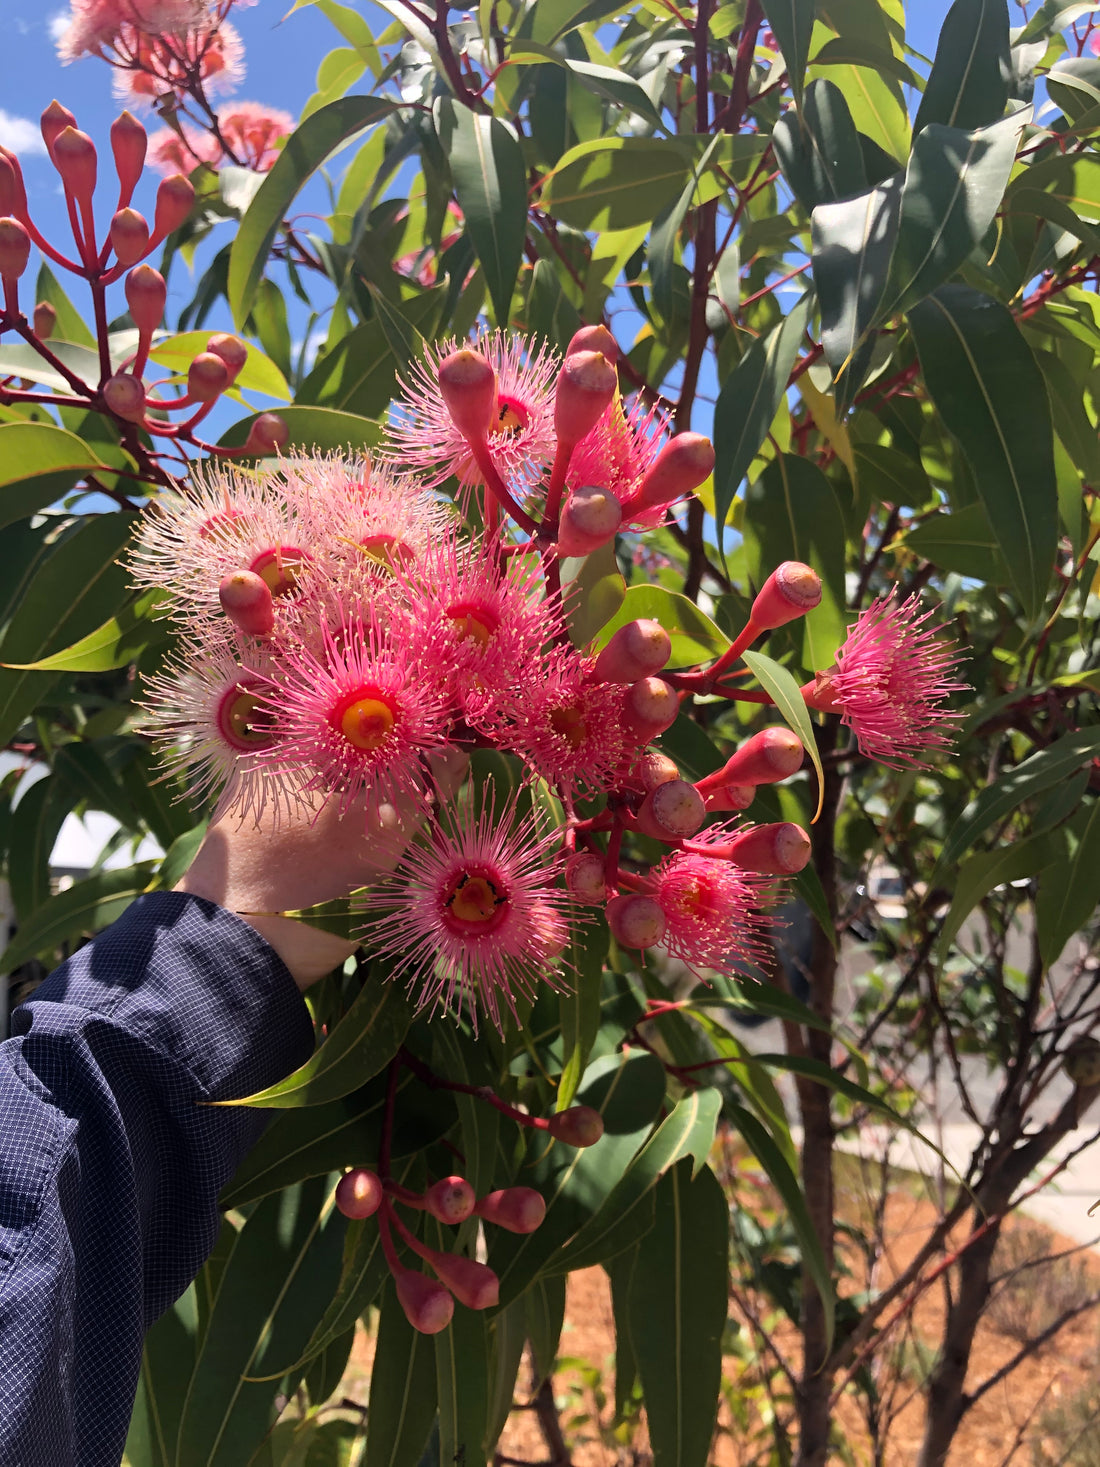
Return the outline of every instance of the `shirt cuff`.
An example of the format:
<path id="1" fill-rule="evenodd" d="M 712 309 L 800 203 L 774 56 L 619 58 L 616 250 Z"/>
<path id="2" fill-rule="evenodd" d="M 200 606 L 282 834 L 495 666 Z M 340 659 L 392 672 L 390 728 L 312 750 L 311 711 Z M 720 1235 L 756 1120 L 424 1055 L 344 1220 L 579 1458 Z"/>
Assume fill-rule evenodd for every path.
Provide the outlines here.
<path id="1" fill-rule="evenodd" d="M 315 1043 L 308 1009 L 284 962 L 259 933 L 235 914 L 203 898 L 185 892 L 156 892 L 139 897 L 119 919 L 71 958 L 39 987 L 27 1007 L 53 1002 L 88 1011 L 108 1020 L 187 1068 L 207 1099 L 241 1099 L 278 1081 L 309 1059 Z"/>

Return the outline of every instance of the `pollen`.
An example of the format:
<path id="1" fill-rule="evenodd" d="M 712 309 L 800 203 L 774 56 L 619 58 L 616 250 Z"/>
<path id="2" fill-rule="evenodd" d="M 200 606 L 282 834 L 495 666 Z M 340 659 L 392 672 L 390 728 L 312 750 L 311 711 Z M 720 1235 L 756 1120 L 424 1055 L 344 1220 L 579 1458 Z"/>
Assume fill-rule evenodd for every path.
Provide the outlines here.
<path id="1" fill-rule="evenodd" d="M 366 752 L 372 752 L 378 749 L 385 743 L 396 722 L 395 711 L 388 701 L 369 695 L 353 695 L 351 700 L 345 700 L 337 712 L 335 720 L 340 733 L 356 748 Z"/>
<path id="2" fill-rule="evenodd" d="M 443 897 L 444 917 L 456 932 L 466 935 L 493 931 L 505 914 L 507 897 L 490 877 L 482 873 L 463 871 L 452 882 Z"/>

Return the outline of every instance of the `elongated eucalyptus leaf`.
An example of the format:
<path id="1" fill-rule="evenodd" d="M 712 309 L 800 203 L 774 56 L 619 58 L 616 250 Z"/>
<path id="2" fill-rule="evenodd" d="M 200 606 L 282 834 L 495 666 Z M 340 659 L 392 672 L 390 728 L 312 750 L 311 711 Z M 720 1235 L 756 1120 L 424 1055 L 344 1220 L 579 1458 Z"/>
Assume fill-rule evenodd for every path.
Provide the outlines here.
<path id="1" fill-rule="evenodd" d="M 583 558 L 565 559 L 560 563 L 564 605 L 571 638 L 575 646 L 584 647 L 616 613 L 623 602 L 626 586 L 617 562 L 613 543 L 609 543 Z"/>
<path id="2" fill-rule="evenodd" d="M 487 1436 L 489 1349 L 488 1329 L 484 1314 L 459 1306 L 447 1328 L 434 1337 L 439 1420 L 439 1463 L 461 1463 L 465 1467 L 484 1467 L 488 1459 Z"/>
<path id="3" fill-rule="evenodd" d="M 560 995 L 559 1005 L 562 1039 L 562 1070 L 555 1107 L 562 1111 L 571 1105 L 600 1027 L 602 1015 L 601 1005 L 603 973 L 608 951 L 608 933 L 604 924 L 590 923 L 583 927 L 575 924 L 571 941 L 567 987 Z"/>
<path id="4" fill-rule="evenodd" d="M 787 182 L 803 207 L 808 211 L 820 204 L 863 193 L 868 185 L 857 131 L 843 94 L 835 84 L 821 77 L 807 87 L 801 111 L 791 108 L 782 115 L 773 130 L 772 143 Z"/>
<path id="5" fill-rule="evenodd" d="M 1058 830 L 1000 846 L 990 852 L 975 852 L 960 864 L 954 879 L 951 905 L 940 931 L 938 946 L 941 962 L 947 956 L 950 946 L 966 919 L 982 899 L 999 885 L 1031 876 L 1057 862 L 1065 851 L 1065 831 Z"/>
<path id="6" fill-rule="evenodd" d="M 527 1330 L 536 1371 L 540 1380 L 545 1380 L 552 1374 L 563 1328 L 566 1300 L 566 1281 L 563 1275 L 537 1278 L 525 1295 Z"/>
<path id="7" fill-rule="evenodd" d="M 69 647 L 35 662 L 23 664 L 13 663 L 2 664 L 22 670 L 45 671 L 98 672 L 123 667 L 134 661 L 148 647 L 167 641 L 171 631 L 165 621 L 153 619 L 152 612 L 166 601 L 165 593 L 155 588 L 141 593 L 129 604 L 98 628 Z"/>
<path id="8" fill-rule="evenodd" d="M 24 791 L 10 814 L 8 840 L 11 859 L 9 863 L 9 880 L 11 899 L 20 923 L 25 924 L 50 898 L 50 857 L 62 824 L 80 797 L 68 782 L 57 774 L 40 780 Z"/>
<path id="9" fill-rule="evenodd" d="M 642 1380 L 654 1467 L 707 1467 L 717 1410 L 722 1364 L 721 1346 L 727 1311 L 729 1210 L 721 1186 L 708 1167 L 694 1176 L 689 1162 L 683 1161 L 667 1173 L 656 1189 L 656 1223 L 640 1243 L 633 1273 L 629 1307 L 630 1337 Z"/>
<path id="10" fill-rule="evenodd" d="M 0 423 L 0 529 L 32 514 L 61 496 L 89 471 L 104 467 L 102 459 L 88 444 L 71 432 L 48 423 Z M 0 372 L 15 370 L 0 363 Z M 68 392 L 68 387 L 62 378 L 60 389 Z"/>
<path id="11" fill-rule="evenodd" d="M 811 37 L 815 19 L 815 0 L 766 0 L 764 7 L 766 17 L 781 51 L 796 104 L 801 101 Z"/>
<path id="12" fill-rule="evenodd" d="M 911 309 L 909 322 L 929 392 L 943 420 L 963 449 L 1016 591 L 1029 618 L 1038 615 L 1050 579 L 1058 534 L 1057 500 L 1051 419 L 1044 380 L 1027 344 L 1006 307 L 965 285 L 945 285 Z M 1020 411 L 1021 399 L 1029 405 L 1026 414 Z"/>
<path id="13" fill-rule="evenodd" d="M 201 1331 L 196 1284 L 192 1284 L 176 1303 L 159 1318 L 145 1336 L 140 1376 L 125 1449 L 125 1460 L 133 1467 L 176 1467 L 175 1451 L 180 1419 L 194 1365 Z"/>
<path id="14" fill-rule="evenodd" d="M 1041 869 L 1036 907 L 1036 921 L 1042 959 L 1048 967 L 1056 962 L 1070 938 L 1088 923 L 1097 905 L 1096 873 L 1100 866 L 1100 801 L 1093 801 L 1087 809 L 1072 853 Z"/>
<path id="15" fill-rule="evenodd" d="M 401 1309 L 391 1280 L 384 1292 L 378 1330 L 375 1363 L 371 1377 L 367 1438 L 362 1467 L 417 1467 L 435 1421 L 438 1400 L 435 1348 L 432 1338 L 413 1330 Z"/>
<path id="16" fill-rule="evenodd" d="M 1011 69 L 1009 41 L 1009 14 L 1007 0 L 954 0 L 940 30 L 934 62 L 913 124 L 916 137 L 926 125 L 937 123 L 954 128 L 974 128 L 999 120 L 1005 108 Z"/>
<path id="17" fill-rule="evenodd" d="M 679 196 L 691 174 L 694 161 L 690 151 L 677 141 L 639 137 L 603 137 L 577 145 L 562 157 L 543 188 L 543 204 L 551 215 L 576 228 L 615 230 L 647 225 Z"/>
<path id="18" fill-rule="evenodd" d="M 527 215 L 527 185 L 525 164 L 519 141 L 509 125 L 497 118 L 484 115 L 443 100 L 440 133 L 448 158 L 456 195 L 485 278 L 497 323 L 503 327 L 509 322 L 511 298 L 523 253 Z"/>
<path id="19" fill-rule="evenodd" d="M 762 654 L 748 652 L 742 655 L 745 662 L 761 685 L 771 696 L 777 709 L 788 725 L 800 738 L 813 764 L 817 776 L 819 796 L 814 822 L 820 813 L 824 776 L 812 723 L 797 683 L 785 667 Z"/>
<path id="20" fill-rule="evenodd" d="M 16 935 L 0 957 L 0 972 L 11 972 L 33 957 L 52 953 L 64 942 L 100 931 L 116 920 L 136 898 L 149 888 L 157 870 L 157 861 L 148 861 L 129 867 L 101 872 L 77 883 L 41 904 L 26 921 L 22 922 Z"/>

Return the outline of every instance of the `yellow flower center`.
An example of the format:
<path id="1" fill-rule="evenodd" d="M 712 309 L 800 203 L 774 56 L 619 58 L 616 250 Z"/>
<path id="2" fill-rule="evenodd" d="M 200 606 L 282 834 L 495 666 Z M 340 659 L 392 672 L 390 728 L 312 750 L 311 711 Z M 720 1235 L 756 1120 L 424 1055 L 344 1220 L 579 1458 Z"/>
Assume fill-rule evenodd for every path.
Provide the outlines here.
<path id="1" fill-rule="evenodd" d="M 280 545 L 264 550 L 254 558 L 249 569 L 264 580 L 274 597 L 291 596 L 298 588 L 300 567 L 311 558 L 305 550 L 293 545 Z"/>
<path id="2" fill-rule="evenodd" d="M 442 896 L 447 924 L 455 931 L 465 936 L 483 935 L 494 930 L 504 918 L 508 898 L 485 872 L 466 870 L 457 876 Z"/>
<path id="3" fill-rule="evenodd" d="M 223 698 L 217 717 L 219 730 L 230 745 L 241 750 L 266 747 L 272 742 L 270 730 L 271 712 L 255 694 L 238 690 Z"/>
<path id="4" fill-rule="evenodd" d="M 497 402 L 495 420 L 489 431 L 496 436 L 510 437 L 526 428 L 529 421 L 529 414 L 524 406 L 516 400 L 506 397 L 500 397 Z"/>
<path id="5" fill-rule="evenodd" d="M 414 562 L 416 558 L 415 553 L 409 545 L 394 535 L 386 534 L 375 534 L 364 537 L 359 543 L 358 549 L 368 559 L 383 569 L 390 570 L 397 566 L 404 567 Z"/>
<path id="6" fill-rule="evenodd" d="M 587 725 L 580 705 L 574 704 L 552 710 L 548 719 L 554 732 L 564 739 L 571 749 L 578 750 L 587 736 Z"/>
<path id="7" fill-rule="evenodd" d="M 346 701 L 337 712 L 337 726 L 341 734 L 356 748 L 366 752 L 372 752 L 378 749 L 388 738 L 396 722 L 395 711 L 391 705 L 379 697 L 366 695 L 354 697 L 351 701 Z"/>
<path id="8" fill-rule="evenodd" d="M 448 607 L 445 614 L 451 622 L 458 640 L 471 640 L 484 650 L 499 625 L 499 620 L 489 608 L 483 605 L 468 603 L 456 603 Z"/>

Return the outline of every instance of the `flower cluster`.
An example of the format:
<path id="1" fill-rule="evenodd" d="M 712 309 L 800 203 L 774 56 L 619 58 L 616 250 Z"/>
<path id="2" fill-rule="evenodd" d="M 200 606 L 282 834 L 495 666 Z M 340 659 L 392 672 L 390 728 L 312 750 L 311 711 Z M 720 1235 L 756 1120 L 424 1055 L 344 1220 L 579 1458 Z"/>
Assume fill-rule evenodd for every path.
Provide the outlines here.
<path id="1" fill-rule="evenodd" d="M 349 820 L 396 805 L 422 827 L 391 878 L 359 897 L 365 939 L 428 1005 L 485 1014 L 500 1028 L 541 982 L 566 986 L 574 929 L 599 907 L 620 945 L 663 948 L 693 969 L 724 970 L 759 959 L 777 879 L 798 872 L 810 857 L 810 838 L 797 823 L 739 824 L 758 786 L 790 777 L 803 763 L 803 744 L 783 726 L 768 727 L 743 744 L 720 771 L 693 782 L 655 745 L 693 691 L 771 701 L 734 680 L 733 663 L 759 634 L 802 616 L 820 601 L 820 580 L 810 567 L 787 561 L 763 585 L 741 635 L 712 667 L 670 673 L 671 637 L 655 619 L 619 625 L 601 649 L 573 644 L 567 563 L 612 542 L 623 526 L 658 522 L 710 474 L 714 451 L 697 433 L 670 436 L 660 415 L 621 401 L 615 340 L 601 327 L 581 330 L 564 355 L 494 332 L 468 347 L 446 342 L 424 358 L 392 416 L 388 448 L 375 459 L 291 455 L 261 469 L 207 468 L 145 518 L 132 562 L 139 585 L 168 588 L 183 637 L 182 653 L 147 689 L 148 728 L 199 795 L 214 794 L 245 818 L 334 800 Z M 858 622 L 831 672 L 803 691 L 809 703 L 839 712 L 874 757 L 907 758 L 944 742 L 942 704 L 954 658 L 908 604 L 878 604 Z M 541 819 L 482 788 L 451 804 L 434 799 L 433 759 L 450 750 L 506 753 L 528 786 L 554 796 L 532 806 L 559 812 Z"/>

